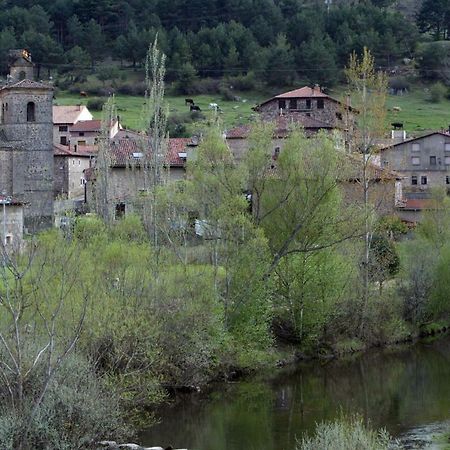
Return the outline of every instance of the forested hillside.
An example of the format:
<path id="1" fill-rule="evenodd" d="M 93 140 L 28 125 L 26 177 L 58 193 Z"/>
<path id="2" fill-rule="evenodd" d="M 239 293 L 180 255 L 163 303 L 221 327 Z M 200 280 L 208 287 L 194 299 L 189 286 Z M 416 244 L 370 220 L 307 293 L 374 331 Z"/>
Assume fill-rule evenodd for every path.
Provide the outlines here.
<path id="1" fill-rule="evenodd" d="M 367 46 L 375 56 L 378 66 L 390 68 L 406 57 L 413 58 L 422 30 L 437 39 L 448 38 L 445 21 L 441 24 L 427 23 L 450 14 L 449 2 L 424 1 L 420 20 L 415 24 L 415 8 L 419 7 L 418 1 L 367 0 L 363 1 L 337 0 L 231 0 L 58 0 L 51 2 L 40 0 L 2 0 L 0 4 L 0 57 L 1 71 L 5 73 L 7 66 L 7 49 L 24 46 L 30 50 L 35 61 L 45 67 L 57 68 L 59 72 L 79 70 L 90 67 L 109 57 L 135 67 L 142 64 L 148 46 L 158 31 L 160 45 L 167 55 L 168 79 L 188 82 L 196 77 L 238 75 L 251 71 L 253 76 L 272 85 L 287 85 L 299 79 L 331 86 L 339 81 L 350 52 Z M 435 10 L 427 12 L 427 7 Z"/>

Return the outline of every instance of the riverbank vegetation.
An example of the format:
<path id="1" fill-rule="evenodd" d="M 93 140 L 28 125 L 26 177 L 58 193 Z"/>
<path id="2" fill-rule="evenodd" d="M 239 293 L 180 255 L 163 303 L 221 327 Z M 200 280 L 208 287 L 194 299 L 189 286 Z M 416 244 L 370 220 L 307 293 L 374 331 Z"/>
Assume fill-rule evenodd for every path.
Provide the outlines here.
<path id="1" fill-rule="evenodd" d="M 128 203 L 135 213 L 114 221 L 114 205 L 108 198 L 107 138 L 100 136 L 96 172 L 95 214 L 77 218 L 66 231 L 52 230 L 30 239 L 20 253 L 8 252 L 2 247 L 0 276 L 0 437 L 3 447 L 25 450 L 47 448 L 85 448 L 114 430 L 114 438 L 129 432 L 122 422 L 124 418 L 136 419 L 136 412 L 149 411 L 175 389 L 196 389 L 213 380 L 227 379 L 265 367 L 273 367 L 280 359 L 303 354 L 314 356 L 404 340 L 419 334 L 422 326 L 448 322 L 450 311 L 448 298 L 450 206 L 445 193 L 436 192 L 436 202 L 413 237 L 401 240 L 405 231 L 397 219 L 383 217 L 370 196 L 376 183 L 386 181 L 371 167 L 373 140 L 382 130 L 385 77 L 373 72 L 373 60 L 366 50 L 361 61 L 354 56 L 349 67 L 349 83 L 354 89 L 361 120 L 352 143 L 357 153 L 347 155 L 340 136 L 322 133 L 307 138 L 303 130 L 293 127 L 280 153 L 273 154 L 273 124 L 256 123 L 249 138 L 249 150 L 238 165 L 225 142 L 215 116 L 203 127 L 203 139 L 187 165 L 186 179 L 166 184 L 165 149 L 164 58 L 154 46 L 148 56 L 149 69 L 146 118 L 154 152 L 144 151 L 140 166 L 128 170 L 143 170 L 145 187 Z M 112 98 L 105 107 L 103 131 L 116 115 Z M 366 99 L 369 88 L 374 97 Z"/>
<path id="2" fill-rule="evenodd" d="M 180 183 L 158 187 L 154 194 L 136 199 L 136 213 L 109 225 L 96 216 L 78 218 L 72 231 L 65 234 L 55 230 L 41 235 L 28 244 L 26 254 L 4 258 L 0 296 L 1 376 L 1 431 L 5 449 L 21 435 L 24 443 L 13 448 L 38 448 L 39 437 L 50 435 L 74 448 L 83 448 L 82 439 L 104 437 L 111 429 L 117 430 L 121 407 L 129 415 L 163 401 L 169 390 L 180 388 L 196 388 L 209 381 L 275 364 L 282 353 L 300 351 L 312 355 L 348 350 L 347 343 L 361 347 L 403 340 L 420 332 L 421 327 L 431 322 L 448 321 L 450 310 L 447 294 L 450 212 L 447 198 L 437 198 L 437 206 L 418 229 L 414 238 L 397 243 L 397 221 L 377 221 L 371 248 L 370 283 L 366 301 L 361 277 L 364 245 L 360 244 L 364 222 L 361 205 L 346 205 L 341 189 L 341 179 L 347 169 L 336 152 L 333 139 L 324 135 L 307 140 L 300 131 L 293 133 L 278 160 L 276 174 L 265 164 L 272 130 L 262 125 L 253 133 L 252 150 L 243 166 L 235 166 L 221 137 L 214 129 L 206 137 L 188 171 L 192 176 Z M 258 194 L 259 212 L 250 215 L 243 189 L 250 181 Z M 192 221 L 192 210 L 197 212 L 204 234 L 202 239 L 184 225 Z M 400 271 L 390 269 L 393 257 L 398 252 Z M 151 203 L 157 206 L 155 213 L 149 214 Z"/>
<path id="3" fill-rule="evenodd" d="M 301 440 L 297 446 L 297 450 L 329 450 L 327 449 L 340 450 L 356 449 L 365 450 L 385 450 L 397 448 L 388 433 L 384 429 L 375 431 L 366 426 L 362 418 L 356 416 L 351 418 L 342 418 L 330 423 L 325 422 L 318 424 L 313 437 L 306 437 Z"/>

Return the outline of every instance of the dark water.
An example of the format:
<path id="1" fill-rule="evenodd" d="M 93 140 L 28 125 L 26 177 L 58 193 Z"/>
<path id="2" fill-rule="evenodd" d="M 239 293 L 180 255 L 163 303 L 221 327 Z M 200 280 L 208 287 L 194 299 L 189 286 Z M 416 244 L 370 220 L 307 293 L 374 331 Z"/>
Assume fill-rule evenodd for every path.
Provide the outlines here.
<path id="1" fill-rule="evenodd" d="M 219 386 L 209 395 L 188 396 L 163 410 L 161 414 L 161 423 L 141 433 L 140 442 L 144 445 L 166 445 L 197 450 L 291 450 L 295 448 L 296 438 L 314 429 L 315 422 L 332 419 L 342 411 L 359 413 L 377 427 L 385 426 L 395 437 L 413 428 L 449 421 L 450 417 L 450 337 L 429 344 L 421 343 L 412 347 L 372 352 L 349 360 L 324 363 L 319 362 L 303 365 L 293 370 L 276 372 L 271 378 L 262 381 L 254 380 Z"/>

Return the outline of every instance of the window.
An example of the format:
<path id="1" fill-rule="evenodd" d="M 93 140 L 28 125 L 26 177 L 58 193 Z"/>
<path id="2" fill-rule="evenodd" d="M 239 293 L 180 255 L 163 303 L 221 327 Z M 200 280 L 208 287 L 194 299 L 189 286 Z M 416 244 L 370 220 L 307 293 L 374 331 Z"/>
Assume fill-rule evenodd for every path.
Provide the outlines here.
<path id="1" fill-rule="evenodd" d="M 67 137 L 65 136 L 61 136 L 60 139 L 60 144 L 65 145 L 67 145 Z"/>
<path id="2" fill-rule="evenodd" d="M 33 102 L 28 102 L 27 107 L 27 122 L 34 122 L 35 120 L 35 103 Z"/>
<path id="3" fill-rule="evenodd" d="M 307 99 L 306 102 L 306 109 L 311 109 L 311 99 Z"/>
<path id="4" fill-rule="evenodd" d="M 276 160 L 277 160 L 279 156 L 280 152 L 280 147 L 277 147 L 274 149 L 273 158 L 271 159 Z"/>
<path id="5" fill-rule="evenodd" d="M 444 147 L 445 151 L 450 151 L 450 143 L 445 143 Z"/>
<path id="6" fill-rule="evenodd" d="M 322 99 L 317 99 L 317 109 L 324 109 L 324 100 Z"/>
<path id="7" fill-rule="evenodd" d="M 78 146 L 84 146 L 86 145 L 86 141 L 84 140 L 80 140 L 82 141 L 78 141 Z"/>
<path id="8" fill-rule="evenodd" d="M 19 80 L 24 80 L 26 77 L 26 72 L 24 71 L 20 71 L 19 76 Z"/>
<path id="9" fill-rule="evenodd" d="M 343 116 L 342 118 L 342 113 L 338 112 L 336 113 L 336 117 L 338 120 L 342 120 Z"/>
<path id="10" fill-rule="evenodd" d="M 279 109 L 285 109 L 286 107 L 286 101 L 283 99 L 279 99 L 278 103 L 279 107 Z"/>
<path id="11" fill-rule="evenodd" d="M 446 184 L 449 185 L 450 183 L 450 176 L 446 176 Z"/>
<path id="12" fill-rule="evenodd" d="M 78 160 L 78 166 L 82 165 L 81 164 L 81 160 L 79 158 Z"/>
<path id="13" fill-rule="evenodd" d="M 436 156 L 430 156 L 430 164 L 431 166 L 435 166 L 436 164 Z"/>
<path id="14" fill-rule="evenodd" d="M 59 131 L 62 132 L 67 132 L 68 130 L 68 126 L 64 125 L 66 126 L 59 126 Z"/>
<path id="15" fill-rule="evenodd" d="M 445 156 L 445 165 L 450 165 L 450 156 Z"/>
<path id="16" fill-rule="evenodd" d="M 6 245 L 10 245 L 12 244 L 13 236 L 11 235 L 6 235 L 5 238 L 5 243 Z"/>
<path id="17" fill-rule="evenodd" d="M 413 143 L 412 146 L 412 151 L 415 152 L 420 151 L 420 144 L 418 143 Z"/>
<path id="18" fill-rule="evenodd" d="M 125 203 L 117 203 L 115 209 L 115 219 L 119 219 L 125 216 Z"/>
<path id="19" fill-rule="evenodd" d="M 412 165 L 420 165 L 420 157 L 413 157 L 412 160 Z"/>
<path id="20" fill-rule="evenodd" d="M 294 110 L 298 109 L 297 108 L 297 99 L 290 99 L 289 104 L 289 109 Z"/>
<path id="21" fill-rule="evenodd" d="M 411 185 L 417 185 L 418 183 L 418 177 L 413 175 L 411 178 Z"/>
<path id="22" fill-rule="evenodd" d="M 427 185 L 427 176 L 421 176 L 421 185 Z"/>
<path id="23" fill-rule="evenodd" d="M 79 132 L 79 136 L 84 136 L 85 133 L 83 132 Z"/>

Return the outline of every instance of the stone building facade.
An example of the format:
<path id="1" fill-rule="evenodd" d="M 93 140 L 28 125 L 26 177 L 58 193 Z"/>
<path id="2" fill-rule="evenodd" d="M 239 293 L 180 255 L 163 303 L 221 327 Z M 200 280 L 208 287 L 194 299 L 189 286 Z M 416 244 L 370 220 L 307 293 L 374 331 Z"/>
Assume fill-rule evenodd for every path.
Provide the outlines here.
<path id="1" fill-rule="evenodd" d="M 76 151 L 71 147 L 60 145 L 54 145 L 54 199 L 80 199 L 84 200 L 85 192 L 85 174 L 86 170 L 92 167 L 94 160 L 96 156 L 96 152 L 92 152 L 83 148 L 77 148 Z"/>
<path id="2" fill-rule="evenodd" d="M 53 146 L 52 104 L 53 94 L 52 89 L 46 85 L 28 80 L 24 80 L 4 86 L 0 91 L 1 116 L 0 133 L 0 156 L 1 166 L 5 167 L 0 178 L 0 191 L 12 196 L 25 203 L 24 221 L 25 229 L 31 232 L 51 226 L 53 222 Z"/>
<path id="3" fill-rule="evenodd" d="M 53 131 L 52 114 L 53 88 L 45 84 L 36 82 L 29 79 L 17 80 L 16 75 L 23 72 L 14 70 L 17 64 L 20 68 L 23 62 L 19 60 L 12 67 L 8 83 L 0 89 L 0 168 L 0 193 L 11 197 L 24 204 L 24 231 L 33 232 L 52 226 L 53 222 Z"/>
<path id="4" fill-rule="evenodd" d="M 0 195 L 0 228 L 1 242 L 6 245 L 6 250 L 8 251 L 20 249 L 23 239 L 23 214 L 24 212 L 22 203 L 12 198 L 7 198 Z M 5 205 L 2 205 L 4 201 Z"/>
<path id="5" fill-rule="evenodd" d="M 280 94 L 256 106 L 254 110 L 258 112 L 263 121 L 273 121 L 282 116 L 306 116 L 326 124 L 335 128 L 348 129 L 352 127 L 354 122 L 354 110 L 349 104 L 343 103 L 326 94 L 318 86 L 312 87 L 304 86 L 302 88 Z"/>
<path id="6" fill-rule="evenodd" d="M 404 185 L 405 191 L 409 193 L 426 192 L 433 188 L 442 187 L 450 188 L 450 133 L 440 132 L 435 132 L 420 137 L 397 143 L 391 146 L 386 147 L 380 151 L 380 161 L 382 165 L 398 172 L 404 177 L 405 181 Z"/>
<path id="7" fill-rule="evenodd" d="M 394 170 L 403 177 L 403 204 L 397 208 L 397 213 L 402 220 L 413 223 L 421 222 L 422 212 L 433 207 L 431 199 L 431 190 L 437 188 L 446 188 L 450 193 L 450 132 L 434 132 L 423 136 L 395 143 L 382 149 L 379 156 L 380 164 Z"/>
<path id="8" fill-rule="evenodd" d="M 94 118 L 86 106 L 82 105 L 74 105 L 70 106 L 54 105 L 53 108 L 53 122 L 54 126 L 53 139 L 54 144 L 69 145 L 70 141 L 70 127 L 77 123 L 79 121 L 89 121 Z"/>

